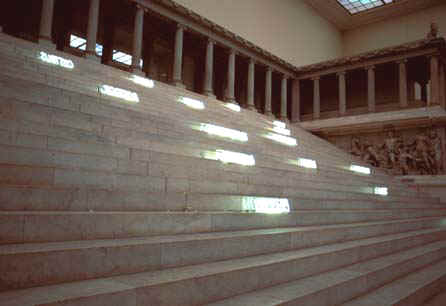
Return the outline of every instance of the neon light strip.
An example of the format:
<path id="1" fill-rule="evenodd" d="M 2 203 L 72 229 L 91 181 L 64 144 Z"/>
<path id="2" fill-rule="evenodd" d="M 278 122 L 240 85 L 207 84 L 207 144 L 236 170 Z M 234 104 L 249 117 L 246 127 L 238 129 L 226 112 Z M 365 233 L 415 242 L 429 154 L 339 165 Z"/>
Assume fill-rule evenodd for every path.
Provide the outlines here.
<path id="1" fill-rule="evenodd" d="M 185 97 L 180 97 L 178 101 L 186 105 L 187 106 L 192 108 L 201 110 L 205 108 L 204 103 L 198 100 L 193 99 Z"/>
<path id="2" fill-rule="evenodd" d="M 51 55 L 45 52 L 41 51 L 39 57 L 39 59 L 43 61 L 44 62 L 58 66 L 69 69 L 73 69 L 74 68 L 74 64 L 72 60 L 65 59 L 61 57 L 55 55 Z"/>
<path id="3" fill-rule="evenodd" d="M 286 136 L 278 134 L 273 133 L 269 133 L 265 135 L 265 137 L 274 141 L 290 146 L 297 146 L 297 142 L 296 139 Z"/>
<path id="4" fill-rule="evenodd" d="M 351 165 L 350 168 L 351 171 L 359 173 L 367 174 L 371 174 L 371 169 L 369 168 L 356 165 Z"/>
<path id="5" fill-rule="evenodd" d="M 219 160 L 224 163 L 231 163 L 238 164 L 246 166 L 254 166 L 255 164 L 255 160 L 253 155 L 249 155 L 247 154 L 229 151 L 221 150 L 217 150 L 216 152 L 216 156 L 217 160 Z"/>
<path id="6" fill-rule="evenodd" d="M 155 85 L 153 80 L 141 77 L 136 75 L 132 75 L 130 78 L 130 80 L 139 85 L 149 88 L 154 88 Z"/>
<path id="7" fill-rule="evenodd" d="M 208 124 L 202 123 L 199 130 L 207 133 L 211 135 L 216 135 L 222 137 L 228 138 L 244 142 L 248 141 L 248 137 L 247 133 L 236 130 L 223 127 L 210 124 Z"/>
<path id="8" fill-rule="evenodd" d="M 138 103 L 140 101 L 137 93 L 129 91 L 124 89 L 118 88 L 108 85 L 103 85 L 99 87 L 99 89 L 100 93 L 106 95 L 122 99 L 127 101 L 132 102 Z"/>
<path id="9" fill-rule="evenodd" d="M 298 165 L 302 167 L 314 169 L 317 169 L 317 165 L 316 161 L 309 159 L 302 158 L 298 158 Z"/>

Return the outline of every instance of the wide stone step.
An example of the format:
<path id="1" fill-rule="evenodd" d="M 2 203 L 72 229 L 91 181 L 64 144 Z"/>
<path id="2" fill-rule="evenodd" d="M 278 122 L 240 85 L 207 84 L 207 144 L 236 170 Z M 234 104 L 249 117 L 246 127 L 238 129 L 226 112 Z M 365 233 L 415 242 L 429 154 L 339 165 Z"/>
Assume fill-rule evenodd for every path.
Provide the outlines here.
<path id="1" fill-rule="evenodd" d="M 437 227 L 446 219 L 432 218 L 417 219 L 386 222 L 376 222 L 340 225 L 272 229 L 215 233 L 108 240 L 98 240 L 32 244 L 0 245 L 0 291 L 38 286 L 147 271 L 157 270 L 179 266 L 192 265 L 270 253 L 300 249 L 372 237 L 420 230 Z"/>
<path id="2" fill-rule="evenodd" d="M 215 301 L 267 287 L 314 275 L 407 249 L 422 246 L 424 260 L 430 262 L 434 260 L 425 254 L 429 248 L 426 244 L 445 239 L 446 231 L 439 229 L 429 229 L 415 232 L 391 235 L 295 251 L 256 256 L 226 261 L 148 272 L 56 285 L 39 287 L 7 292 L 0 294 L 0 303 L 25 306 L 30 305 L 49 305 L 57 303 L 75 305 L 88 305 L 94 302 L 104 305 L 111 305 L 120 301 L 120 305 L 196 305 Z M 441 242 L 432 253 L 437 253 L 438 260 L 444 253 L 446 242 Z M 423 262 L 419 258 L 414 264 Z M 405 265 L 409 269 L 414 265 Z M 412 249 L 410 254 L 415 254 Z"/>
<path id="3" fill-rule="evenodd" d="M 352 223 L 408 219 L 428 217 L 439 217 L 446 216 L 446 211 L 442 209 L 411 209 L 409 210 L 321 210 L 293 212 L 286 214 L 272 214 L 225 212 L 32 212 L 22 211 L 0 212 L 0 243 L 49 242 L 73 240 L 121 238 L 206 232 L 214 232 L 302 226 Z"/>
<path id="4" fill-rule="evenodd" d="M 255 197 L 238 194 L 207 194 L 183 192 L 150 192 L 130 190 L 119 190 L 84 188 L 25 187 L 16 187 L 2 185 L 0 189 L 0 211 L 14 211 L 18 210 L 29 211 L 154 211 L 182 211 L 186 210 L 201 211 L 246 211 L 246 203 L 252 202 Z M 395 197 L 374 197 L 364 196 L 355 200 L 351 199 L 348 194 L 338 199 L 320 198 L 317 193 L 311 197 L 288 197 L 291 210 L 338 209 L 398 209 L 421 208 L 446 208 L 434 199 Z M 283 198 L 280 194 L 270 194 L 266 193 L 264 197 Z M 258 193 L 256 197 L 262 196 Z"/>
<path id="5" fill-rule="evenodd" d="M 253 306 L 260 305 L 264 306 L 289 305 L 315 306 L 342 305 L 348 306 L 365 305 L 381 306 L 392 305 L 408 305 L 412 306 L 421 305 L 415 300 L 411 299 L 404 303 L 401 298 L 409 292 L 413 293 L 414 288 L 419 289 L 446 276 L 446 241 L 440 241 L 402 252 L 359 263 L 329 272 L 316 275 L 280 285 L 237 296 L 207 305 L 211 306 Z M 424 267 L 423 272 L 416 272 L 405 278 L 411 279 L 405 285 L 398 284 L 402 279 L 396 281 L 385 287 L 391 288 L 386 294 L 378 289 L 382 293 L 367 300 L 371 303 L 362 303 L 354 301 L 346 304 L 342 304 L 353 297 L 359 295 L 413 271 Z M 433 292 L 425 288 L 429 293 Z"/>
<path id="6" fill-rule="evenodd" d="M 373 306 L 377 305 L 384 306 L 398 305 L 405 306 L 412 306 L 423 305 L 427 306 L 442 305 L 446 305 L 446 295 L 440 296 L 429 301 L 429 298 L 445 290 L 446 288 L 446 260 L 441 260 L 407 275 L 373 291 L 343 304 L 345 306 Z M 436 304 L 441 302 L 443 304 Z"/>

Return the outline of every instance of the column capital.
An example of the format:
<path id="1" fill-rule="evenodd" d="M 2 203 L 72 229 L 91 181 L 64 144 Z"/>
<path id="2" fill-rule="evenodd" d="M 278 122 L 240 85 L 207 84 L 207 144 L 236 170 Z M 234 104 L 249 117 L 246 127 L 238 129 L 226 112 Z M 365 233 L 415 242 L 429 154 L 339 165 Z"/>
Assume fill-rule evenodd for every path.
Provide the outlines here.
<path id="1" fill-rule="evenodd" d="M 217 43 L 216 40 L 213 39 L 208 37 L 206 41 L 207 41 L 208 45 L 209 44 L 215 45 Z"/>
<path id="2" fill-rule="evenodd" d="M 235 55 L 239 55 L 240 53 L 236 50 L 232 48 L 228 49 L 225 50 L 225 52 L 229 55 L 233 55 L 231 54 Z"/>
<path id="3" fill-rule="evenodd" d="M 187 26 L 181 23 L 177 23 L 177 30 L 181 30 L 185 31 L 189 28 Z"/>
<path id="4" fill-rule="evenodd" d="M 394 61 L 398 64 L 406 64 L 408 61 L 408 59 L 406 58 L 398 60 Z"/>
<path id="5" fill-rule="evenodd" d="M 148 10 L 147 8 L 138 3 L 136 3 L 135 6 L 137 10 L 143 10 L 145 12 L 149 11 Z"/>
<path id="6" fill-rule="evenodd" d="M 282 78 L 283 80 L 287 80 L 290 79 L 290 75 L 286 74 L 282 74 Z"/>
<path id="7" fill-rule="evenodd" d="M 253 58 L 249 58 L 249 62 L 250 64 L 254 64 L 254 65 L 258 62 Z"/>
<path id="8" fill-rule="evenodd" d="M 347 73 L 346 69 L 345 71 L 340 71 L 335 74 L 339 77 L 340 76 L 345 76 Z"/>
<path id="9" fill-rule="evenodd" d="M 317 77 L 312 77 L 311 80 L 314 81 L 319 81 L 321 77 L 319 76 L 315 76 Z"/>
<path id="10" fill-rule="evenodd" d="M 375 70 L 376 66 L 375 68 L 375 65 L 368 65 L 370 66 L 365 66 L 364 69 L 368 71 L 371 70 Z"/>
<path id="11" fill-rule="evenodd" d="M 273 68 L 269 66 L 266 67 L 266 72 L 272 73 L 273 72 Z"/>

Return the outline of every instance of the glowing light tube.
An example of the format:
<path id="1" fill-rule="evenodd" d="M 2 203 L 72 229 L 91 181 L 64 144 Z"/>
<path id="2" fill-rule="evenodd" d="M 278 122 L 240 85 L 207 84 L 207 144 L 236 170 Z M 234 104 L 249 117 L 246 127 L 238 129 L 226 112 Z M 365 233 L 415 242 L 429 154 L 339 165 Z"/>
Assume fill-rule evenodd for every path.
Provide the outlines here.
<path id="1" fill-rule="evenodd" d="M 351 171 L 364 174 L 371 174 L 371 169 L 369 168 L 356 165 L 351 165 L 350 168 Z"/>
<path id="2" fill-rule="evenodd" d="M 290 212 L 289 200 L 285 198 L 274 198 L 252 197 L 244 197 L 242 204 L 243 210 L 254 211 L 257 213 L 275 214 L 288 213 Z"/>
<path id="3" fill-rule="evenodd" d="M 302 158 L 298 158 L 298 165 L 302 167 L 313 169 L 317 169 L 317 165 L 316 161 L 309 159 Z"/>
<path id="4" fill-rule="evenodd" d="M 375 187 L 374 189 L 374 193 L 377 195 L 387 196 L 388 194 L 388 188 L 386 187 Z"/>
<path id="5" fill-rule="evenodd" d="M 247 154 L 229 151 L 221 150 L 217 150 L 216 152 L 216 156 L 217 160 L 219 160 L 224 163 L 231 163 L 238 164 L 246 166 L 254 166 L 255 164 L 255 160 L 253 155 L 249 155 Z"/>
<path id="6" fill-rule="evenodd" d="M 103 85 L 99 87 L 99 89 L 100 93 L 106 95 L 122 99 L 127 101 L 132 102 L 138 103 L 140 101 L 137 93 L 129 91 L 124 89 L 118 88 L 108 85 Z"/>
<path id="7" fill-rule="evenodd" d="M 155 84 L 153 80 L 142 77 L 136 75 L 132 75 L 130 78 L 130 80 L 139 85 L 149 88 L 154 88 Z"/>
<path id="8" fill-rule="evenodd" d="M 74 68 L 74 64 L 72 60 L 65 59 L 61 57 L 55 55 L 51 55 L 45 52 L 41 51 L 39 57 L 39 59 L 43 61 L 44 62 L 55 65 L 65 68 L 69 69 L 73 69 Z"/>
<path id="9" fill-rule="evenodd" d="M 202 131 L 208 133 L 208 134 L 228 138 L 239 141 L 246 142 L 248 141 L 248 137 L 247 133 L 236 130 L 223 127 L 210 124 L 202 123 L 200 127 L 200 131 Z"/>
<path id="10" fill-rule="evenodd" d="M 265 137 L 274 141 L 290 146 L 297 146 L 297 142 L 294 138 L 278 134 L 273 133 L 269 133 L 265 135 Z"/>
<path id="11" fill-rule="evenodd" d="M 196 109 L 201 110 L 205 108 L 204 103 L 198 100 L 193 99 L 185 97 L 180 97 L 178 101 L 184 104 L 189 107 Z"/>
<path id="12" fill-rule="evenodd" d="M 274 126 L 282 129 L 286 129 L 286 123 L 285 123 L 281 121 L 274 121 L 273 124 Z"/>
<path id="13" fill-rule="evenodd" d="M 224 106 L 236 112 L 240 112 L 241 111 L 241 107 L 239 105 L 232 103 L 227 103 L 225 104 L 224 105 Z"/>

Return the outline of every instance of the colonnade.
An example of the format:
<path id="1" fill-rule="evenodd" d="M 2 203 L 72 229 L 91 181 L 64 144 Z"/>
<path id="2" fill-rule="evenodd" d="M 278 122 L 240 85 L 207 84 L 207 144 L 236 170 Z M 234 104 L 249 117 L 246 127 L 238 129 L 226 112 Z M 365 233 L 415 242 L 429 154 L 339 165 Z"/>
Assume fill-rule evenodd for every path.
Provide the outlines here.
<path id="1" fill-rule="evenodd" d="M 429 65 L 430 77 L 430 98 L 427 105 L 435 105 L 439 104 L 444 105 L 446 101 L 445 84 L 445 63 L 441 62 L 439 53 L 427 56 Z M 392 62 L 398 65 L 399 106 L 402 108 L 408 108 L 408 73 L 407 64 L 411 57 L 406 57 Z M 367 76 L 367 108 L 370 113 L 376 112 L 376 69 L 375 65 L 368 65 L 365 62 L 363 68 Z M 335 72 L 338 80 L 338 102 L 339 100 L 338 110 L 339 116 L 345 116 L 347 111 L 347 75 L 350 71 L 347 69 Z M 321 83 L 321 77 L 330 75 L 321 70 L 320 75 L 310 77 L 313 83 L 313 119 L 319 119 L 321 112 Z M 300 82 L 306 78 L 302 77 L 295 82 Z M 379 63 L 386 64 L 390 62 Z M 358 67 L 353 68 L 358 70 Z"/>
<path id="2" fill-rule="evenodd" d="M 265 69 L 265 88 L 264 113 L 268 116 L 272 116 L 272 75 L 274 68 L 264 63 L 259 63 L 253 58 L 248 55 L 244 55 L 230 46 L 224 47 L 227 51 L 228 60 L 226 77 L 227 83 L 224 100 L 230 103 L 236 103 L 235 90 L 236 56 L 240 55 L 248 58 L 248 65 L 246 90 L 247 96 L 246 100 L 248 109 L 255 110 L 255 65 L 262 65 Z M 295 78 L 292 73 L 277 72 L 281 74 L 280 107 L 279 119 L 287 120 L 288 90 L 288 80 L 292 77 L 291 102 L 291 122 L 300 121 L 301 98 L 300 82 L 304 77 Z M 440 59 L 440 54 L 429 55 L 430 85 L 430 104 L 445 104 L 445 65 Z M 137 74 L 144 75 L 140 66 L 140 61 L 142 57 L 144 18 L 147 8 L 135 3 L 136 10 L 134 24 L 131 72 Z M 185 24 L 177 23 L 174 44 L 174 60 L 172 70 L 172 84 L 183 88 L 183 55 L 184 33 L 189 30 Z M 90 0 L 87 34 L 86 58 L 97 59 L 96 46 L 98 31 L 100 4 L 100 0 Z M 215 97 L 213 85 L 214 75 L 214 50 L 217 42 L 208 36 L 206 48 L 202 93 L 211 97 Z M 51 45 L 52 22 L 54 11 L 55 0 L 43 0 L 39 37 L 39 43 Z M 409 58 L 401 58 L 394 61 L 398 66 L 399 80 L 399 103 L 402 108 L 408 107 L 408 88 L 407 65 Z M 375 64 L 364 65 L 367 76 L 367 98 L 368 112 L 376 112 L 376 87 Z M 348 69 L 339 70 L 335 72 L 338 80 L 339 106 L 339 115 L 344 116 L 347 112 L 347 79 Z M 311 79 L 313 83 L 313 119 L 319 119 L 321 114 L 321 77 L 328 74 L 321 71 L 319 75 L 313 75 Z"/>
<path id="3" fill-rule="evenodd" d="M 144 75 L 140 66 L 140 61 L 142 57 L 144 18 L 146 8 L 136 3 L 136 10 L 134 24 L 131 72 L 137 74 Z M 98 60 L 95 49 L 97 41 L 100 9 L 100 0 L 90 0 L 87 31 L 87 43 L 85 55 L 88 59 Z M 172 70 L 172 84 L 179 87 L 184 87 L 183 78 L 183 54 L 184 34 L 188 29 L 186 25 L 178 23 L 176 28 L 174 48 L 174 60 Z M 205 64 L 202 93 L 211 97 L 215 97 L 213 86 L 214 72 L 214 48 L 217 42 L 209 37 L 207 41 L 205 60 Z M 43 0 L 39 38 L 39 42 L 47 45 L 51 45 L 52 22 L 55 0 Z M 227 71 L 227 87 L 225 91 L 225 101 L 229 103 L 236 103 L 235 90 L 236 57 L 239 52 L 229 47 L 227 49 L 228 60 Z M 255 66 L 258 64 L 255 59 L 248 57 L 247 86 L 246 90 L 247 94 L 247 109 L 256 110 L 255 103 Z M 266 65 L 265 100 L 265 114 L 272 117 L 272 108 L 271 104 L 272 94 L 272 78 L 273 68 Z M 281 82 L 280 119 L 287 120 L 288 90 L 287 83 L 291 75 L 281 73 L 282 77 Z M 301 100 L 293 94 L 293 108 L 299 109 L 299 105 L 295 105 Z M 294 121 L 299 121 L 299 113 L 294 111 L 291 119 Z"/>

